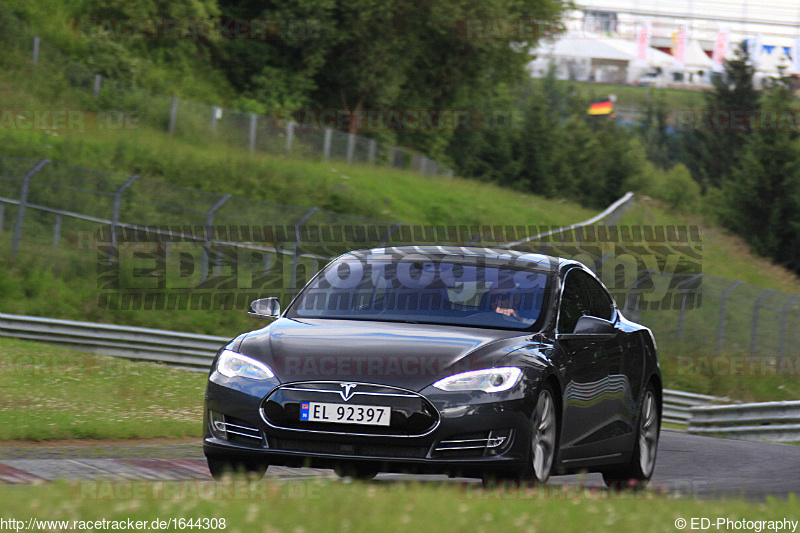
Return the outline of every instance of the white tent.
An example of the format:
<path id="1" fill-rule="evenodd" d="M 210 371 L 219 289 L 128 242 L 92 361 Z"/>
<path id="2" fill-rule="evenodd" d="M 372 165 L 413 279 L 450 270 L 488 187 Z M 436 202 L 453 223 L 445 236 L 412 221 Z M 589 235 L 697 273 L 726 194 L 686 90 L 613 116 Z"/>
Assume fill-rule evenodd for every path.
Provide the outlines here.
<path id="1" fill-rule="evenodd" d="M 528 69 L 532 76 L 543 76 L 552 62 L 556 65 L 558 78 L 581 80 L 610 81 L 609 76 L 621 77 L 630 83 L 651 69 L 658 67 L 666 70 L 673 66 L 673 57 L 653 48 L 648 48 L 648 59 L 646 67 L 638 65 L 635 60 L 638 54 L 638 48 L 635 42 L 601 36 L 584 32 L 568 32 L 555 41 L 542 43 L 539 47 L 531 51 L 537 58 L 528 65 Z M 618 63 L 619 67 L 612 64 Z"/>
<path id="2" fill-rule="evenodd" d="M 690 40 L 687 46 L 685 54 L 685 64 L 687 68 L 698 69 L 711 69 L 713 65 L 712 59 L 705 53 L 697 40 Z"/>
<path id="3" fill-rule="evenodd" d="M 760 54 L 756 63 L 757 71 L 777 75 L 780 67 L 784 67 L 784 74 L 797 74 L 798 72 L 794 66 L 791 58 L 787 56 L 782 48 L 777 46 L 772 48 L 769 52 L 765 49 Z"/>
<path id="4" fill-rule="evenodd" d="M 538 56 L 545 56 L 600 59 L 630 61 L 636 59 L 638 50 L 636 42 L 620 39 L 610 38 L 584 32 L 567 32 L 565 35 L 552 42 L 544 43 L 531 52 Z M 672 56 L 651 47 L 648 53 L 648 62 L 653 66 L 665 66 L 672 63 Z"/>

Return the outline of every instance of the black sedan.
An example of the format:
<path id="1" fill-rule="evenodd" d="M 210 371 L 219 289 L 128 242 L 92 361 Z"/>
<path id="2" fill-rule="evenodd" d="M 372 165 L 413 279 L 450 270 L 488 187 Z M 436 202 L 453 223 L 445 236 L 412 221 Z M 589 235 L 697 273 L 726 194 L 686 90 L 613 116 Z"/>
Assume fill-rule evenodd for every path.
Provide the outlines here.
<path id="1" fill-rule="evenodd" d="M 552 473 L 601 472 L 608 486 L 645 485 L 653 473 L 660 427 L 662 384 L 654 339 L 649 329 L 626 319 L 598 279 L 580 262 L 503 249 L 409 246 L 353 251 L 335 259 L 314 277 L 282 313 L 276 297 L 253 301 L 249 313 L 274 320 L 266 327 L 238 336 L 218 352 L 208 379 L 204 416 L 204 453 L 215 478 L 232 468 L 262 475 L 269 465 L 332 468 L 340 475 L 369 478 L 380 472 L 416 472 L 545 482 Z"/>

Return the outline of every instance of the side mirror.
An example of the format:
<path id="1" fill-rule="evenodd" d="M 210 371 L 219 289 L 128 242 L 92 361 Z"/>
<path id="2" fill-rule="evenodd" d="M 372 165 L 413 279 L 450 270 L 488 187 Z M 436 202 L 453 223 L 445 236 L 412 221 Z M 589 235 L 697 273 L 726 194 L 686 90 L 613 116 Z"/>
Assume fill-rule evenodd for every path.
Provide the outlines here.
<path id="1" fill-rule="evenodd" d="M 281 310 L 279 301 L 277 297 L 266 297 L 268 298 L 263 298 L 252 301 L 249 307 L 248 314 L 257 318 L 268 318 L 273 319 L 279 317 Z"/>
<path id="2" fill-rule="evenodd" d="M 578 320 L 573 333 L 584 335 L 588 334 L 599 335 L 613 335 L 615 332 L 614 324 L 609 321 L 596 317 L 585 315 Z"/>
<path id="3" fill-rule="evenodd" d="M 616 329 L 612 322 L 596 317 L 585 315 L 579 319 L 572 333 L 560 333 L 555 337 L 560 340 L 573 340 L 584 339 L 593 337 L 598 338 L 606 338 L 613 337 L 616 333 Z"/>

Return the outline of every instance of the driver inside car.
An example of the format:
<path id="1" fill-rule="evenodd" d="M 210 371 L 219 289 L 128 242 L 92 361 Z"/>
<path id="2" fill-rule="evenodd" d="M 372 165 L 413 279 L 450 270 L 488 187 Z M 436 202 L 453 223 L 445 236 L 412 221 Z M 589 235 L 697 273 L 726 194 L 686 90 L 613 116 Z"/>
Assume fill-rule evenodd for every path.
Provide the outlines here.
<path id="1" fill-rule="evenodd" d="M 493 289 L 490 294 L 490 309 L 499 314 L 521 320 L 521 318 L 514 308 L 514 300 L 518 300 L 518 297 L 513 299 L 511 293 L 505 290 L 497 289 Z"/>

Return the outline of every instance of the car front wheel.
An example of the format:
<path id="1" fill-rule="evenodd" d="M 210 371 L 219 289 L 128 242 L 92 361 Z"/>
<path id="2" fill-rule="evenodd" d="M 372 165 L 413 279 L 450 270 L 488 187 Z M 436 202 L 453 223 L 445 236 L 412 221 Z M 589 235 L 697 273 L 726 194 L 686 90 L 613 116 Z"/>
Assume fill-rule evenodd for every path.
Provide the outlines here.
<path id="1" fill-rule="evenodd" d="M 537 482 L 544 483 L 549 479 L 555 460 L 557 447 L 558 423 L 554 395 L 549 385 L 545 385 L 539 393 L 533 420 L 531 436 L 531 471 L 533 479 Z"/>

